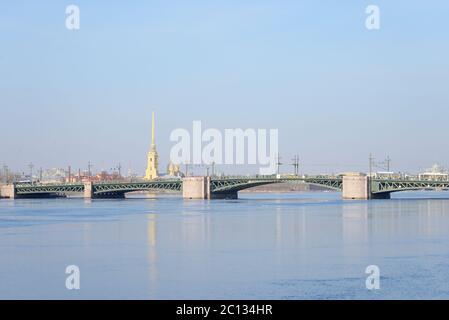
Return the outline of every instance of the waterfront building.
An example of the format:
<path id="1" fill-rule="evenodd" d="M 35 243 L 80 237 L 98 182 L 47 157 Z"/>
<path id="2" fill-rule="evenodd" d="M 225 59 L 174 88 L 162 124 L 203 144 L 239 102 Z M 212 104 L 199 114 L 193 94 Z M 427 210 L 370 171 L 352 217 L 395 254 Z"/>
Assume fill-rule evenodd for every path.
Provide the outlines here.
<path id="1" fill-rule="evenodd" d="M 423 173 L 419 174 L 419 180 L 425 180 L 444 181 L 449 180 L 449 175 L 448 170 L 437 164 L 436 164 L 431 167 L 433 168 L 428 169 Z"/>
<path id="2" fill-rule="evenodd" d="M 182 176 L 181 171 L 180 173 L 180 168 L 179 164 L 175 164 L 171 162 L 170 162 L 167 167 L 167 175 L 171 177 L 178 177 Z"/>

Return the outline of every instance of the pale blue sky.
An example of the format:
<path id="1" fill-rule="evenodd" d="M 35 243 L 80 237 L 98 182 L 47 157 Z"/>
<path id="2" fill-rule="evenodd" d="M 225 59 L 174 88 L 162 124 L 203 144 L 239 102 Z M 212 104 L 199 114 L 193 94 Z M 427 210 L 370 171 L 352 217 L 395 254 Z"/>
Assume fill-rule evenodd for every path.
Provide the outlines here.
<path id="1" fill-rule="evenodd" d="M 151 110 L 157 113 L 157 143 L 163 170 L 168 159 L 170 146 L 169 135 L 174 128 L 191 128 L 193 120 L 202 120 L 205 127 L 223 128 L 279 128 L 281 154 L 288 163 L 294 154 L 299 153 L 306 172 L 336 172 L 346 170 L 366 170 L 370 151 L 380 159 L 389 153 L 395 170 L 417 171 L 436 162 L 449 166 L 449 5 L 449 1 L 262 1 L 89 1 L 17 1 L 0 3 L 0 163 L 22 171 L 31 160 L 38 167 L 86 167 L 88 159 L 94 163 L 95 169 L 109 168 L 120 162 L 126 168 L 130 165 L 142 175 L 145 167 L 149 141 Z M 81 9 L 81 30 L 72 32 L 65 28 L 65 6 L 76 3 Z M 381 30 L 369 32 L 365 27 L 365 7 L 374 3 L 381 8 Z"/>

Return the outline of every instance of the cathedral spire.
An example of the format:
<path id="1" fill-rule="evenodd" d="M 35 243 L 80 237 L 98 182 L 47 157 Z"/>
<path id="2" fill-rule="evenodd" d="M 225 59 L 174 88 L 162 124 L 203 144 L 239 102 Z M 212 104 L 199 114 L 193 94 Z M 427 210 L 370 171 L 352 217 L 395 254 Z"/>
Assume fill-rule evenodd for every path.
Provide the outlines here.
<path id="1" fill-rule="evenodd" d="M 155 119 L 154 112 L 152 112 L 152 119 L 151 140 L 150 151 L 148 152 L 147 161 L 147 167 L 145 175 L 145 180 L 150 180 L 154 179 L 158 177 L 158 155 L 156 150 L 155 137 Z"/>
<path id="2" fill-rule="evenodd" d="M 151 144 L 151 150 L 155 149 L 156 145 L 155 147 L 155 119 L 154 112 L 152 112 L 152 127 Z"/>

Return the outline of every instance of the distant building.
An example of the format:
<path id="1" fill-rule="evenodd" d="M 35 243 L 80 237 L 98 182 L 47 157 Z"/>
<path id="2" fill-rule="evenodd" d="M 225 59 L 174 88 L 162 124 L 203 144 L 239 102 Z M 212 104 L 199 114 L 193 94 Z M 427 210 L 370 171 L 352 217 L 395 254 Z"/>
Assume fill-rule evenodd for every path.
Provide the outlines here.
<path id="1" fill-rule="evenodd" d="M 79 171 L 75 174 L 71 173 L 71 174 L 66 176 L 65 182 L 70 183 L 80 183 L 87 182 L 91 181 L 93 177 L 89 175 L 89 173 L 86 169 L 85 171 L 77 170 Z"/>
<path id="2" fill-rule="evenodd" d="M 423 173 L 419 174 L 419 180 L 427 180 L 440 181 L 444 181 L 449 180 L 449 174 L 447 169 L 437 164 L 431 167 L 433 168 L 428 169 Z"/>
<path id="3" fill-rule="evenodd" d="M 373 177 L 376 179 L 400 179 L 404 178 L 404 175 L 401 173 L 385 171 L 381 171 L 373 173 Z"/>
<path id="4" fill-rule="evenodd" d="M 40 182 L 45 183 L 60 183 L 65 181 L 66 179 L 66 172 L 64 169 L 58 168 L 53 168 L 42 171 L 40 177 L 36 177 Z"/>
<path id="5" fill-rule="evenodd" d="M 368 175 L 362 172 L 358 172 L 352 171 L 350 172 L 346 172 L 338 174 L 338 176 L 365 176 Z M 327 175 L 323 175 L 324 178 Z"/>
<path id="6" fill-rule="evenodd" d="M 78 173 L 70 176 L 70 180 L 68 176 L 66 176 L 65 181 L 65 182 L 70 183 L 77 183 L 92 182 L 113 181 L 119 181 L 124 180 L 124 177 L 122 176 L 117 172 L 108 173 L 107 171 L 102 171 L 99 173 L 92 175 L 88 175 L 90 174 L 86 171 L 82 171 L 84 172 L 79 171 Z"/>
<path id="7" fill-rule="evenodd" d="M 174 164 L 171 162 L 170 162 L 167 167 L 167 175 L 170 177 L 180 177 L 184 175 L 180 172 L 180 165 L 178 164 Z"/>
<path id="8" fill-rule="evenodd" d="M 92 177 L 91 181 L 118 181 L 123 180 L 123 177 L 117 172 L 109 173 L 105 171 L 103 171 L 93 176 L 95 177 Z"/>

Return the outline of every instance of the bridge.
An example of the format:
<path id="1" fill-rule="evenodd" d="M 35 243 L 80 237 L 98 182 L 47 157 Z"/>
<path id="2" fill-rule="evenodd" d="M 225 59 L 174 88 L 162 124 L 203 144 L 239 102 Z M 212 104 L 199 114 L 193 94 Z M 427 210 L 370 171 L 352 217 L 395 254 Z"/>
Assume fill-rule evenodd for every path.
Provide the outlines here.
<path id="1" fill-rule="evenodd" d="M 407 191 L 433 190 L 449 191 L 449 181 L 445 181 L 409 180 L 377 180 L 373 179 L 371 186 L 371 192 L 374 196 L 374 197 L 378 196 L 382 197 L 387 196 L 394 192 Z"/>
<path id="2" fill-rule="evenodd" d="M 434 181 L 379 179 L 372 179 L 364 175 L 349 175 L 347 176 L 295 176 L 277 177 L 273 176 L 239 177 L 189 177 L 182 179 L 157 179 L 148 181 L 132 182 L 119 181 L 115 182 L 92 182 L 68 184 L 17 184 L 5 185 L 0 188 L 2 197 L 11 198 L 40 198 L 63 197 L 75 193 L 82 193 L 85 198 L 124 198 L 126 193 L 140 191 L 152 191 L 163 190 L 181 192 L 186 199 L 216 199 L 237 198 L 239 191 L 257 186 L 278 183 L 305 183 L 342 191 L 343 199 L 389 199 L 392 192 L 420 190 L 449 190 L 449 181 Z"/>
<path id="3" fill-rule="evenodd" d="M 325 178 L 321 177 L 311 178 L 300 178 L 298 177 L 278 179 L 274 177 L 231 177 L 221 178 L 199 177 L 189 177 L 185 179 L 157 179 L 149 181 L 135 182 L 123 182 L 125 181 L 93 183 L 93 182 L 66 184 L 15 184 L 2 187 L 2 196 L 9 198 L 45 198 L 67 196 L 68 194 L 83 193 L 85 198 L 124 198 L 126 193 L 140 191 L 156 191 L 160 190 L 189 192 L 187 189 L 182 186 L 192 180 L 205 179 L 209 185 L 207 188 L 209 192 L 208 198 L 236 198 L 238 191 L 257 186 L 276 183 L 300 181 L 323 186 L 337 190 L 341 189 L 341 179 L 335 178 Z M 190 197 L 187 193 L 186 198 L 197 198 L 196 196 Z"/>

